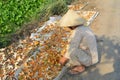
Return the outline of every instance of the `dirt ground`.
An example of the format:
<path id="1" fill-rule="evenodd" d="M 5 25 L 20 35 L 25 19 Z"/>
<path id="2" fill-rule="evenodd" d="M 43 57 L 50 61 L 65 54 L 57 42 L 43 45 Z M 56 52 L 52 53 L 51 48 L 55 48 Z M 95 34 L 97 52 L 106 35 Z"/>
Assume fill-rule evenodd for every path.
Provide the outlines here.
<path id="1" fill-rule="evenodd" d="M 91 27 L 98 39 L 99 40 L 98 45 L 99 58 L 100 62 L 97 64 L 86 69 L 86 71 L 81 74 L 72 76 L 68 75 L 65 75 L 63 80 L 120 80 L 120 34 L 120 15 L 120 0 L 87 0 L 89 3 L 89 4 L 85 9 L 85 10 L 89 10 L 94 8 L 96 10 L 100 12 L 99 16 L 96 19 L 92 24 Z"/>

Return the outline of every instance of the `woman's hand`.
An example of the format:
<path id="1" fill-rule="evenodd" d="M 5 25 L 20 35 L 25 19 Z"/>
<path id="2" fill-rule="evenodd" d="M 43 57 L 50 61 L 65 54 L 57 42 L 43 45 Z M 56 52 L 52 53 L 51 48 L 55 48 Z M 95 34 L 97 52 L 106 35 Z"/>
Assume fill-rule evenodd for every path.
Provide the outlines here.
<path id="1" fill-rule="evenodd" d="M 67 63 L 69 59 L 63 56 L 63 57 L 60 58 L 60 61 L 59 61 L 62 66 L 63 66 Z"/>

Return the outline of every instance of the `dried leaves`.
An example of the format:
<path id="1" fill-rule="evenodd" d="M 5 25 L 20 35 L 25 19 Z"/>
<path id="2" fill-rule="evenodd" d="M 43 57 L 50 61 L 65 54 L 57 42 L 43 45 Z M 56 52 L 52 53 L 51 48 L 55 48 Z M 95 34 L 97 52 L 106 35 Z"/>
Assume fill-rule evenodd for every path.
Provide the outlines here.
<path id="1" fill-rule="evenodd" d="M 73 5 L 69 5 L 68 8 L 71 10 L 80 10 L 81 9 L 86 5 L 82 4 L 77 4 Z"/>
<path id="2" fill-rule="evenodd" d="M 96 11 L 78 11 L 77 13 L 82 17 L 86 19 L 88 22 L 92 17 L 93 16 L 96 14 Z"/>

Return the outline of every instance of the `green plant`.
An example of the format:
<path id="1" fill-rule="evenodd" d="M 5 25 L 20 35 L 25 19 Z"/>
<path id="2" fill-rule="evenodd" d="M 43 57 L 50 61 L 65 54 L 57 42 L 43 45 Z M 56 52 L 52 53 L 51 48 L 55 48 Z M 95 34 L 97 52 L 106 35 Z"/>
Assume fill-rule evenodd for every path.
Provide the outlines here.
<path id="1" fill-rule="evenodd" d="M 51 3 L 47 5 L 43 8 L 44 9 L 39 12 L 40 13 L 39 17 L 40 15 L 40 22 L 42 20 L 46 21 L 50 16 L 56 15 L 60 15 L 64 14 L 67 10 L 68 9 L 67 6 L 66 2 L 63 0 L 56 0 L 58 1 L 52 0 L 52 1 L 48 3 Z M 54 2 L 53 3 L 53 1 L 54 1 Z"/>
<path id="2" fill-rule="evenodd" d="M 35 18 L 35 16 L 40 9 L 41 11 L 41 7 L 39 6 L 42 6 L 46 4 L 48 4 L 43 0 L 0 0 L 0 46 L 6 46 L 9 42 L 7 38 L 9 35 L 13 34 L 18 30 L 20 29 L 23 24 L 28 22 Z"/>
<path id="3" fill-rule="evenodd" d="M 67 11 L 67 6 L 68 2 L 69 4 L 74 0 L 0 0 L 0 47 L 5 47 L 10 42 L 11 42 L 10 38 L 12 34 L 14 34 L 22 28 L 22 26 L 26 23 L 27 25 L 27 23 L 36 19 L 39 19 L 39 21 L 46 21 L 50 16 L 55 15 L 61 15 Z M 9 41 L 8 39 L 9 36 Z"/>

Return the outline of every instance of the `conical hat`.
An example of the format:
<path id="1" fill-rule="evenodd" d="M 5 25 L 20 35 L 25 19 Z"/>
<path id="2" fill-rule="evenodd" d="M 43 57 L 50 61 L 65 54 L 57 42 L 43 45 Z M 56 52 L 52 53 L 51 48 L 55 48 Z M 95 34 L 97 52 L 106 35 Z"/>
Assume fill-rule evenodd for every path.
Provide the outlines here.
<path id="1" fill-rule="evenodd" d="M 86 20 L 85 19 L 80 17 L 76 12 L 72 10 L 68 10 L 68 12 L 62 17 L 58 23 L 59 26 L 62 27 L 68 27 L 72 26 L 70 27 L 74 26 L 72 27 L 79 25 L 80 25 L 84 24 L 82 25 L 86 24 Z"/>

